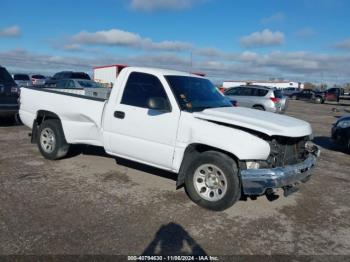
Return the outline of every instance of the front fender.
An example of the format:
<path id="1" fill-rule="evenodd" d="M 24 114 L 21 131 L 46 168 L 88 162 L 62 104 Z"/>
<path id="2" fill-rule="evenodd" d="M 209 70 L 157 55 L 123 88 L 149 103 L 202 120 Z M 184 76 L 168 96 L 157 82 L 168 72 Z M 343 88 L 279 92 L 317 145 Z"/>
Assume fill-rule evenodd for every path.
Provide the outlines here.
<path id="1" fill-rule="evenodd" d="M 192 144 L 200 144 L 219 149 L 231 153 L 239 160 L 266 160 L 270 153 L 270 146 L 265 140 L 245 131 L 222 125 L 208 121 L 194 118 L 190 119 L 184 117 L 180 122 L 180 126 L 178 134 L 178 141 L 175 152 L 174 163 L 174 169 L 178 171 L 183 159 L 186 148 Z"/>

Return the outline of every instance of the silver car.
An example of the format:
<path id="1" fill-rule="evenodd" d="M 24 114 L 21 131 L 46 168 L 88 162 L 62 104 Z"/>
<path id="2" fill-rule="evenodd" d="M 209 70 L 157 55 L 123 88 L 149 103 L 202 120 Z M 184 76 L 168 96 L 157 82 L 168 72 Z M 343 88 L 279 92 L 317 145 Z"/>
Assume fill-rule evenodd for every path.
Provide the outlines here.
<path id="1" fill-rule="evenodd" d="M 33 85 L 36 86 L 41 86 L 45 85 L 46 81 L 46 77 L 42 75 L 38 74 L 33 74 L 35 75 L 31 75 L 31 80 Z"/>
<path id="2" fill-rule="evenodd" d="M 14 80 L 19 87 L 23 87 L 32 86 L 32 82 L 29 76 L 30 75 L 24 74 L 13 74 L 12 76 Z"/>
<path id="3" fill-rule="evenodd" d="M 76 89 L 95 88 L 103 88 L 103 86 L 99 83 L 95 82 L 91 80 L 83 79 L 61 79 L 63 80 L 59 80 L 55 86 L 56 88 L 65 89 Z"/>
<path id="4" fill-rule="evenodd" d="M 244 85 L 240 86 L 227 89 L 224 93 L 230 100 L 237 100 L 238 106 L 245 107 L 277 113 L 284 113 L 287 108 L 288 103 L 288 99 L 285 97 L 283 97 L 281 90 L 276 89 L 263 86 L 251 85 Z"/>

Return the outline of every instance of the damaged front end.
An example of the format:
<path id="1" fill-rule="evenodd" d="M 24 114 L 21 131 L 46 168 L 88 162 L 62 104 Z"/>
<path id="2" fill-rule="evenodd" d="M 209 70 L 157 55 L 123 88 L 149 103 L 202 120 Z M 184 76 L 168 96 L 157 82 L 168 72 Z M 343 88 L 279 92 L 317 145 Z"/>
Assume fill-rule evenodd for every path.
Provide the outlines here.
<path id="1" fill-rule="evenodd" d="M 246 161 L 246 169 L 241 169 L 241 176 L 243 192 L 245 195 L 252 196 L 257 196 L 266 194 L 268 198 L 274 195 L 274 190 L 281 187 L 284 191 L 284 195 L 287 196 L 298 190 L 298 184 L 307 182 L 311 175 L 311 171 L 315 166 L 320 153 L 318 147 L 311 142 L 309 136 L 294 138 L 276 136 L 264 139 L 269 142 L 271 150 L 268 159 L 264 161 Z"/>

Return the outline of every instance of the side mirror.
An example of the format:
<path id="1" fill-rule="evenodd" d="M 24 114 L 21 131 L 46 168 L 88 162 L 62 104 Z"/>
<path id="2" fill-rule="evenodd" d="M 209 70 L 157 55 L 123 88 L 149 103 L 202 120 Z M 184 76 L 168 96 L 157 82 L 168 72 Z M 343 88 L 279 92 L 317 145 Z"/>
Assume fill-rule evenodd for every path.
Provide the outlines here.
<path id="1" fill-rule="evenodd" d="M 148 108 L 154 110 L 162 111 L 164 112 L 168 112 L 172 111 L 170 109 L 169 101 L 168 103 L 167 99 L 160 97 L 150 97 L 148 101 Z"/>

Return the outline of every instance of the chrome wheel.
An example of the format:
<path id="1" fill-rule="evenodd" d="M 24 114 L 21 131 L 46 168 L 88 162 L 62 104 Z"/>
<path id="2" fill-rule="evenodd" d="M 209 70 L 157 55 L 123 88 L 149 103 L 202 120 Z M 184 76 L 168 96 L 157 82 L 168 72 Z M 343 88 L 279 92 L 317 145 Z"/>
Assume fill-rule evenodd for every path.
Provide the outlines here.
<path id="1" fill-rule="evenodd" d="M 226 176 L 222 170 L 216 166 L 211 164 L 204 164 L 197 168 L 193 177 L 193 182 L 196 192 L 204 199 L 210 201 L 217 201 L 221 199 L 225 196 L 227 189 L 227 180 Z"/>
<path id="2" fill-rule="evenodd" d="M 50 154 L 51 153 L 55 150 L 56 142 L 55 135 L 52 129 L 50 128 L 44 128 L 41 133 L 40 136 L 40 143 L 41 147 L 45 152 Z"/>

